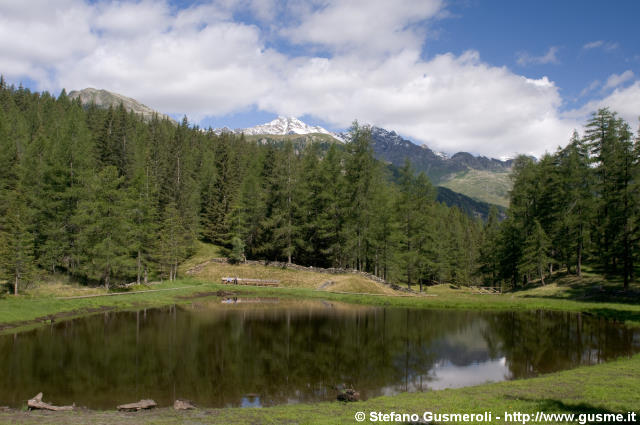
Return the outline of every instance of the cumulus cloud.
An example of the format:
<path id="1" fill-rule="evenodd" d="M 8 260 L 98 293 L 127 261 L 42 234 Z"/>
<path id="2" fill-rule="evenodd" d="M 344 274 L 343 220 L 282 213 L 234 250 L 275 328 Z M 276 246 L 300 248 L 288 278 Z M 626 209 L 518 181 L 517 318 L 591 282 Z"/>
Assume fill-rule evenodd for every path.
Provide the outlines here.
<path id="1" fill-rule="evenodd" d="M 391 2 L 387 0 L 355 0 L 349 1 L 331 0 L 325 5 L 300 16 L 300 23 L 292 28 L 284 28 L 282 33 L 296 43 L 310 43 L 329 48 L 334 51 L 366 54 L 383 53 L 409 48 L 419 48 L 424 41 L 424 26 L 415 25 L 437 15 L 443 8 L 442 0 L 422 0 L 418 2 L 409 0 L 398 0 Z"/>
<path id="2" fill-rule="evenodd" d="M 56 70 L 66 62 L 82 57 L 95 49 L 98 41 L 90 26 L 92 10 L 82 2 L 73 0 L 63 0 L 55 3 L 44 0 L 35 0 L 27 7 L 19 2 L 0 2 L 0 69 L 6 76 L 20 78 L 26 77 L 36 81 L 48 89 L 52 84 L 50 77 L 50 70 Z"/>
<path id="3" fill-rule="evenodd" d="M 559 48 L 556 46 L 551 46 L 545 54 L 540 56 L 533 56 L 526 52 L 520 52 L 515 56 L 517 57 L 516 61 L 519 65 L 524 66 L 531 64 L 555 64 L 559 63 L 557 55 Z"/>
<path id="4" fill-rule="evenodd" d="M 521 153 L 538 155 L 568 140 L 572 128 L 579 126 L 581 111 L 560 115 L 562 99 L 555 84 L 546 77 L 531 80 L 504 67 L 487 65 L 475 50 L 456 55 L 449 53 L 425 59 L 422 52 L 430 22 L 447 14 L 441 0 L 410 1 L 360 0 L 345 1 L 319 0 L 276 2 L 269 0 L 216 0 L 178 9 L 170 3 L 147 0 L 132 2 L 105 0 L 89 4 L 81 0 L 41 1 L 29 9 L 0 0 L 0 71 L 11 80 L 28 77 L 38 83 L 41 90 L 80 89 L 89 86 L 111 90 L 134 98 L 164 113 L 186 114 L 196 122 L 207 116 L 221 116 L 255 107 L 265 111 L 293 116 L 312 115 L 336 127 L 348 127 L 353 119 L 398 131 L 405 136 L 443 152 L 467 151 L 500 157 Z M 616 90 L 605 100 L 621 112 L 638 111 L 638 83 L 624 89 L 620 86 L 631 79 L 626 72 L 610 80 Z M 551 63 L 556 60 L 557 48 L 552 46 L 544 56 L 528 59 L 526 63 Z M 254 19 L 238 20 L 238 14 L 249 14 Z"/>
<path id="5" fill-rule="evenodd" d="M 517 152 L 536 154 L 553 149 L 562 141 L 567 140 L 575 123 L 559 120 L 555 113 L 561 102 L 557 87 L 546 78 L 534 80 L 517 75 L 505 68 L 493 67 L 482 62 L 477 52 L 469 51 L 457 56 L 450 54 L 440 55 L 427 62 L 421 61 L 417 51 L 404 51 L 381 62 L 358 66 L 350 59 L 335 60 L 312 58 L 299 65 L 289 78 L 284 79 L 280 88 L 262 99 L 259 104 L 263 109 L 275 110 L 282 114 L 289 114 L 297 111 L 321 117 L 340 126 L 348 126 L 353 118 L 395 130 L 414 140 L 427 143 L 432 148 L 449 152 L 463 150 L 497 156 L 511 155 Z M 289 93 L 285 100 L 278 94 L 283 92 Z"/>

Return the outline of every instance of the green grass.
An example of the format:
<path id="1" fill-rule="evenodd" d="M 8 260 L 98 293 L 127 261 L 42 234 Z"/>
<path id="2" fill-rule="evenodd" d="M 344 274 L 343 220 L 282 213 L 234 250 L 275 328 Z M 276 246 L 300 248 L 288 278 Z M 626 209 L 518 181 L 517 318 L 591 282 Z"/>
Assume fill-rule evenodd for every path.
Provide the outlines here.
<path id="1" fill-rule="evenodd" d="M 121 295 L 74 299 L 61 299 L 57 297 L 85 295 L 85 293 L 78 293 L 75 287 L 50 292 L 46 289 L 38 289 L 35 294 L 31 292 L 17 296 L 7 296 L 0 300 L 0 333 L 13 332 L 46 323 L 50 323 L 51 319 L 58 321 L 111 309 L 116 310 L 123 310 L 171 304 L 181 300 L 177 296 L 185 296 L 201 290 L 201 286 L 207 286 L 200 282 L 186 279 L 173 282 L 166 282 L 154 285 L 148 288 L 131 288 L 131 291 L 179 288 L 175 291 L 167 291 L 130 294 L 125 292 Z M 87 295 L 103 295 L 108 293 L 104 289 L 92 288 Z"/>
<path id="2" fill-rule="evenodd" d="M 338 274 L 330 274 L 307 270 L 298 270 L 280 267 L 244 264 L 224 264 L 213 262 L 206 265 L 192 277 L 209 282 L 221 282 L 222 277 L 234 277 L 270 280 L 278 280 L 281 287 L 303 289 L 301 288 L 318 289 L 328 282 L 332 283 L 325 288 L 332 291 L 341 292 L 371 293 L 382 294 L 393 294 L 398 293 L 388 286 L 379 283 L 357 274 L 350 273 Z"/>
<path id="3" fill-rule="evenodd" d="M 483 170 L 469 170 L 442 178 L 438 184 L 477 200 L 506 207 L 509 205 L 509 195 L 512 185 L 510 173 L 504 172 L 495 172 Z"/>
<path id="4" fill-rule="evenodd" d="M 217 245 L 196 241 L 195 254 L 182 263 L 179 267 L 180 274 L 193 267 L 214 258 L 222 258 L 228 256 L 225 248 Z"/>

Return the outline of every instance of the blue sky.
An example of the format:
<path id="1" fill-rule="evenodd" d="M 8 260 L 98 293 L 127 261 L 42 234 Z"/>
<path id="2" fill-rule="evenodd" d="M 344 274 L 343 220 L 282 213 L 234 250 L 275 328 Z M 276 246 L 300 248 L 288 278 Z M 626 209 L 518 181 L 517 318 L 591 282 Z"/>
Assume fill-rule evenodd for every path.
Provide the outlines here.
<path id="1" fill-rule="evenodd" d="M 248 127 L 268 121 L 279 115 L 294 115 L 309 123 L 333 130 L 345 129 L 354 119 L 397 131 L 405 137 L 444 152 L 466 151 L 502 158 L 520 153 L 539 155 L 566 143 L 573 128 L 580 129 L 588 115 L 598 107 L 611 106 L 637 130 L 640 111 L 640 40 L 637 29 L 640 1 L 618 1 L 610 4 L 599 1 L 383 0 L 290 0 L 133 1 L 31 0 L 28 8 L 19 2 L 0 2 L 0 71 L 10 82 L 53 92 L 91 87 L 108 89 L 134 98 L 162 112 L 181 118 L 185 113 L 193 123 L 206 127 Z"/>
<path id="2" fill-rule="evenodd" d="M 566 103 L 565 108 L 572 108 L 598 96 L 598 90 L 592 90 L 586 95 L 580 96 L 581 92 L 595 81 L 605 82 L 610 75 L 632 70 L 637 74 L 640 67 L 640 32 L 637 27 L 640 14 L 640 1 L 618 1 L 609 3 L 597 1 L 522 1 L 470 0 L 452 2 L 449 7 L 453 18 L 441 20 L 438 38 L 426 48 L 426 56 L 447 51 L 458 53 L 471 48 L 479 51 L 484 60 L 496 66 L 505 66 L 532 79 L 547 76 L 557 84 Z M 553 47 L 557 47 L 556 62 L 518 64 L 518 53 L 525 52 L 532 56 L 543 56 Z M 600 46 L 584 47 L 593 42 L 602 42 Z"/>

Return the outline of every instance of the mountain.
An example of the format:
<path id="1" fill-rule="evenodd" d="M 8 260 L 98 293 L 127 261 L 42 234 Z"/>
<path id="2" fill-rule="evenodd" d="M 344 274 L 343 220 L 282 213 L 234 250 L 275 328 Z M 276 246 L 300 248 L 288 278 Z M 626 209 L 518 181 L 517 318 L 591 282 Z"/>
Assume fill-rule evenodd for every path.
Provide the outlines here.
<path id="1" fill-rule="evenodd" d="M 339 134 L 333 133 L 319 126 L 311 126 L 294 117 L 286 117 L 281 116 L 268 123 L 248 128 L 231 130 L 227 127 L 214 130 L 214 133 L 219 134 L 223 132 L 229 132 L 238 134 L 242 133 L 247 136 L 266 135 L 278 136 L 293 135 L 324 134 L 332 137 L 340 141 L 344 140 Z"/>
<path id="2" fill-rule="evenodd" d="M 419 146 L 412 142 L 399 136 L 396 132 L 377 127 L 371 127 L 372 145 L 376 158 L 397 166 L 402 166 L 406 158 L 410 160 L 413 166 L 418 172 L 423 171 L 430 179 L 434 185 L 443 186 L 477 200 L 508 207 L 508 193 L 511 187 L 510 175 L 512 160 L 505 161 L 481 156 L 475 156 L 466 152 L 460 152 L 450 157 L 433 151 L 425 145 Z"/>
<path id="3" fill-rule="evenodd" d="M 373 126 L 371 128 L 372 146 L 376 159 L 398 166 L 404 165 L 405 159 L 409 159 L 416 170 L 425 172 L 434 185 L 445 187 L 477 201 L 507 207 L 509 202 L 508 198 L 511 185 L 510 175 L 512 160 L 505 161 L 481 156 L 475 156 L 466 152 L 460 152 L 450 157 L 442 153 L 435 152 L 425 145 L 420 146 L 400 136 L 396 132 Z M 334 133 L 318 126 L 311 126 L 293 117 L 284 117 L 280 116 L 271 122 L 249 128 L 232 130 L 226 127 L 213 130 L 218 134 L 225 132 L 243 134 L 249 139 L 253 139 L 263 143 L 280 143 L 288 139 L 300 145 L 312 142 L 332 143 L 336 141 L 343 142 L 350 140 L 349 133 Z"/>
<path id="4" fill-rule="evenodd" d="M 116 93 L 101 89 L 90 88 L 86 88 L 78 91 L 72 91 L 68 94 L 69 98 L 73 100 L 79 98 L 82 104 L 88 105 L 93 103 L 100 108 L 117 107 L 122 103 L 126 110 L 142 115 L 145 120 L 151 120 L 156 113 L 160 119 L 167 119 L 176 123 L 172 118 L 164 114 L 160 113 L 145 105 L 133 99 Z"/>
<path id="5" fill-rule="evenodd" d="M 450 207 L 456 206 L 462 211 L 472 217 L 487 220 L 492 204 L 476 200 L 470 197 L 452 190 L 446 187 L 438 186 L 436 200 Z M 498 214 L 500 219 L 504 219 L 506 216 L 506 208 L 497 204 Z"/>
<path id="6" fill-rule="evenodd" d="M 496 206 L 498 210 L 499 219 L 504 219 L 506 216 L 506 207 L 477 200 L 443 186 L 436 186 L 436 201 L 443 203 L 450 207 L 456 207 L 471 217 L 476 218 L 480 218 L 487 221 L 491 207 Z M 392 179 L 395 183 L 399 183 L 401 176 L 400 167 L 393 164 L 387 163 L 386 167 L 389 172 Z"/>

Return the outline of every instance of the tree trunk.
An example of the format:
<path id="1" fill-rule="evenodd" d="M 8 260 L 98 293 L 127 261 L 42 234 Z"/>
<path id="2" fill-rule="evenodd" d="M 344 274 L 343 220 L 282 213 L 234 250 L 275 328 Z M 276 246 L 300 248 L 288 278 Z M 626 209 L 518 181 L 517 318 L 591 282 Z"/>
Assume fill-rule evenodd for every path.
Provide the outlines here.
<path id="1" fill-rule="evenodd" d="M 583 241 L 583 229 L 582 224 L 580 224 L 579 229 L 579 238 L 577 250 L 577 258 L 576 271 L 576 275 L 581 278 L 581 261 L 582 257 Z"/>
<path id="2" fill-rule="evenodd" d="M 578 245 L 577 254 L 576 273 L 577 277 L 581 277 L 581 267 L 582 247 L 582 240 L 580 240 Z"/>
<path id="3" fill-rule="evenodd" d="M 140 250 L 138 250 L 137 261 L 137 281 L 136 281 L 138 285 L 141 283 L 141 254 Z"/>
<path id="4" fill-rule="evenodd" d="M 16 273 L 14 285 L 14 295 L 18 295 L 19 276 L 19 275 L 20 274 Z"/>

